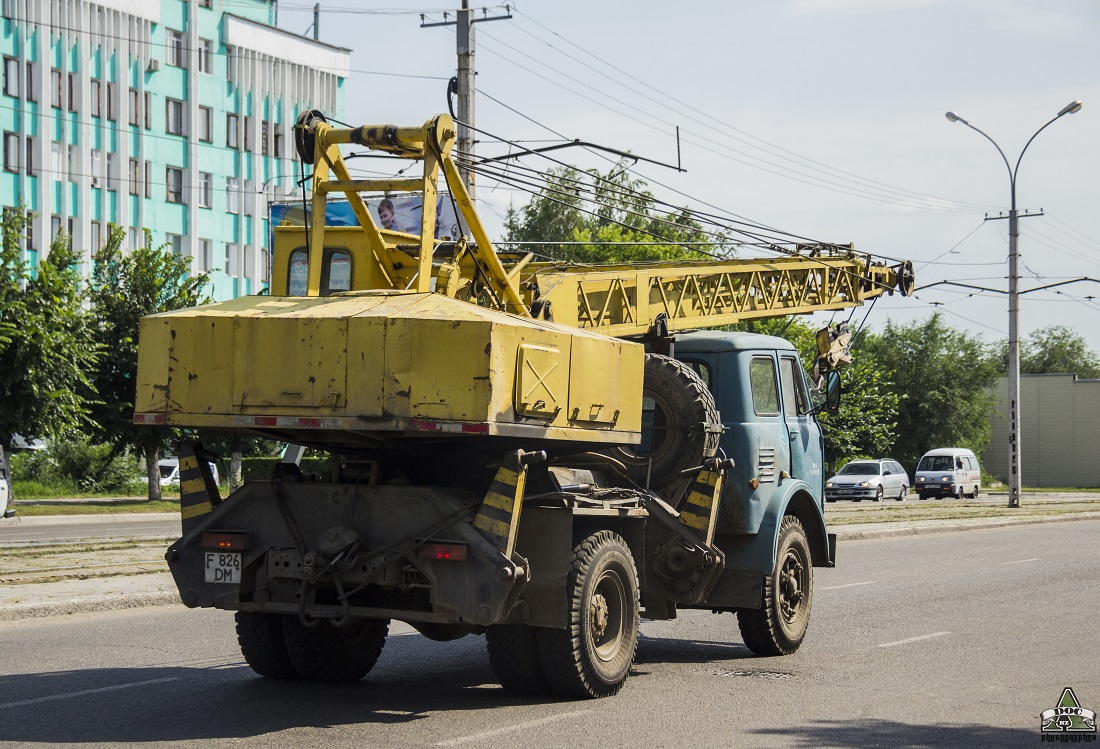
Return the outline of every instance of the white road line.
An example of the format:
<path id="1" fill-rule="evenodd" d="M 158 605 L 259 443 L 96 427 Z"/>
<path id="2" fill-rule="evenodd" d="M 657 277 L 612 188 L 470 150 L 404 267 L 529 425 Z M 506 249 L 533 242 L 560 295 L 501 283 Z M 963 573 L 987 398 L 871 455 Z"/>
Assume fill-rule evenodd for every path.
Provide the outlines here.
<path id="1" fill-rule="evenodd" d="M 538 726 L 558 720 L 570 718 L 588 714 L 589 710 L 578 710 L 520 723 L 479 733 L 438 742 L 435 746 L 454 746 L 524 729 Z"/>
<path id="2" fill-rule="evenodd" d="M 938 632 L 914 637 L 892 642 L 877 645 L 881 648 L 884 648 L 907 644 L 952 634 L 951 632 L 947 631 Z"/>
<path id="3" fill-rule="evenodd" d="M 1027 559 L 1017 560 L 1005 562 L 1001 563 L 1004 565 L 1023 563 L 1037 561 L 1039 561 L 1043 558 L 1031 558 Z"/>
<path id="4" fill-rule="evenodd" d="M 823 587 L 819 587 L 818 590 L 833 590 L 852 587 L 869 585 L 873 584 L 877 584 L 878 581 L 862 581 L 864 582 L 859 582 Z"/>
<path id="5" fill-rule="evenodd" d="M 179 680 L 179 677 L 167 677 L 158 679 L 115 685 L 69 693 L 52 695 L 44 697 L 8 703 L 0 704 L 0 709 L 23 706 L 70 698 L 130 688 L 163 683 Z"/>

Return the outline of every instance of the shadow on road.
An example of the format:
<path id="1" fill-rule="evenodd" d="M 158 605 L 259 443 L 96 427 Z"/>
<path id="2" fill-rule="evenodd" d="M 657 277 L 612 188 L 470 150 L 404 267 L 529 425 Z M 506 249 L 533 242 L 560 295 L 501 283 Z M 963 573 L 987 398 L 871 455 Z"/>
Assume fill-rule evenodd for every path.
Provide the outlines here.
<path id="1" fill-rule="evenodd" d="M 739 642 L 724 642 L 706 641 L 676 638 L 648 637 L 643 634 L 639 641 L 634 664 L 679 663 L 694 663 L 703 664 L 731 660 L 752 659 L 756 657 L 747 647 Z"/>
<path id="2" fill-rule="evenodd" d="M 983 746 L 998 747 L 1038 746 L 1041 740 L 1038 723 L 1033 731 L 985 725 L 977 723 L 920 725 L 872 717 L 858 720 L 802 722 L 788 727 L 756 729 L 750 732 L 756 735 L 782 738 L 784 746 L 823 749 L 866 747 L 906 747 L 912 749 Z"/>
<path id="3" fill-rule="evenodd" d="M 451 642 L 446 650 L 418 636 L 390 638 L 378 667 L 361 682 L 345 686 L 259 678 L 244 663 L 213 666 L 168 666 L 148 668 L 103 668 L 32 674 L 0 675 L 0 742 L 77 744 L 103 742 L 144 744 L 162 741 L 184 741 L 251 738 L 298 727 L 321 728 L 363 725 L 396 725 L 413 722 L 438 712 L 487 710 L 505 706 L 535 703 L 509 695 L 495 683 L 481 638 L 471 638 L 470 646 L 456 650 Z"/>

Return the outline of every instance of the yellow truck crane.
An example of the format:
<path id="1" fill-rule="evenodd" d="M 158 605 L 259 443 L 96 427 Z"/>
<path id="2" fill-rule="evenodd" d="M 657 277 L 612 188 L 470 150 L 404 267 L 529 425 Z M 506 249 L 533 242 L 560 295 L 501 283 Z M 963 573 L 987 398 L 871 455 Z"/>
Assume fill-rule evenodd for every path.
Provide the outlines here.
<path id="1" fill-rule="evenodd" d="M 485 633 L 491 664 L 503 687 L 517 693 L 601 698 L 619 691 L 633 662 L 641 617 L 672 620 L 682 608 L 736 614 L 744 642 L 757 654 L 794 653 L 806 633 L 813 597 L 812 567 L 834 565 L 835 541 L 824 522 L 822 436 L 814 413 L 839 399 L 837 367 L 847 359 L 845 330 L 822 331 L 815 368 L 826 393 L 814 399 L 794 346 L 779 337 L 703 330 L 745 320 L 851 307 L 883 293 L 910 293 L 914 279 L 908 262 L 892 266 L 846 248 L 808 245 L 789 258 L 594 266 L 534 262 L 531 255 L 495 252 L 452 160 L 455 122 L 442 114 L 417 127 L 371 126 L 337 130 L 316 111 L 303 114 L 295 129 L 298 154 L 312 169 L 311 223 L 274 229 L 272 293 L 147 317 L 141 323 L 135 422 L 240 432 L 329 452 L 331 468 L 322 476 L 305 475 L 289 457 L 272 474 L 221 498 L 200 444 L 184 443 L 180 450 L 182 534 L 165 555 L 185 605 L 235 610 L 239 643 L 249 665 L 262 676 L 330 681 L 359 680 L 375 665 L 393 618 L 438 641 Z M 419 233 L 382 230 L 367 211 L 363 192 L 419 192 L 424 202 Z M 341 155 L 342 144 L 355 144 L 423 163 L 415 178 L 352 179 Z M 439 241 L 435 229 L 440 171 L 469 235 Z M 325 226 L 326 198 L 346 195 L 360 226 Z"/>

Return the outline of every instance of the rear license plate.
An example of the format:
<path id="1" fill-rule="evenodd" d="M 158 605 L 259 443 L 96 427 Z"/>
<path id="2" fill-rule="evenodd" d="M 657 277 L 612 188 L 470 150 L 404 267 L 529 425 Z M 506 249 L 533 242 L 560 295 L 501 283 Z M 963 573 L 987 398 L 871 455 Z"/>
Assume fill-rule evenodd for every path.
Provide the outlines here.
<path id="1" fill-rule="evenodd" d="M 241 554 L 229 552 L 206 552 L 205 569 L 205 583 L 223 583 L 240 584 Z"/>

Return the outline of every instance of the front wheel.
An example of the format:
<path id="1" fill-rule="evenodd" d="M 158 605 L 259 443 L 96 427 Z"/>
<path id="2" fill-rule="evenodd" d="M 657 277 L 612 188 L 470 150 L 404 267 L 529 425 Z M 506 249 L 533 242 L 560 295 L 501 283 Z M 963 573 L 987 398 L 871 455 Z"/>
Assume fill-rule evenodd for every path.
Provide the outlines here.
<path id="1" fill-rule="evenodd" d="M 570 604 L 569 626 L 565 629 L 537 628 L 539 652 L 545 676 L 552 690 L 564 697 L 591 698 L 611 696 L 619 691 L 628 675 L 637 646 L 640 618 L 638 577 L 633 557 L 625 541 L 617 534 L 605 530 L 590 535 L 573 549 L 569 578 Z"/>
<path id="2" fill-rule="evenodd" d="M 808 541 L 801 523 L 795 516 L 784 516 L 780 529 L 775 570 L 765 583 L 762 609 L 742 609 L 738 611 L 738 624 L 746 646 L 756 654 L 773 656 L 793 654 L 803 641 L 808 626 L 812 602 L 812 563 Z"/>
<path id="3" fill-rule="evenodd" d="M 876 491 L 874 499 L 875 502 L 881 502 L 883 498 L 883 487 L 879 486 Z"/>
<path id="4" fill-rule="evenodd" d="M 901 489 L 897 498 L 897 501 L 904 501 L 907 499 L 908 487 L 904 485 L 901 488 Z"/>

